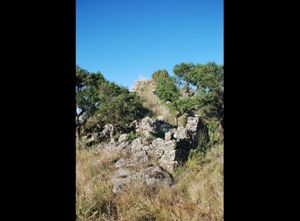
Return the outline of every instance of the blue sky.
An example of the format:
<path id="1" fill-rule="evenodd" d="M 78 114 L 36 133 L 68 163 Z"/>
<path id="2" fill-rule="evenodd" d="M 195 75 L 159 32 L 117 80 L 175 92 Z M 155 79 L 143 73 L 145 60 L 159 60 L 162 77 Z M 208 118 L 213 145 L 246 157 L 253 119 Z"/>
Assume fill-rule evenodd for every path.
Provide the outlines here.
<path id="1" fill-rule="evenodd" d="M 93 72 L 98 71 L 102 72 L 106 79 L 113 81 L 129 88 L 133 85 L 134 81 L 144 77 L 149 78 L 154 71 L 165 68 L 172 74 L 172 70 L 175 65 L 182 62 L 205 63 L 210 61 L 214 61 L 219 64 L 223 64 L 223 0 L 76 0 L 76 63 L 83 68 Z"/>

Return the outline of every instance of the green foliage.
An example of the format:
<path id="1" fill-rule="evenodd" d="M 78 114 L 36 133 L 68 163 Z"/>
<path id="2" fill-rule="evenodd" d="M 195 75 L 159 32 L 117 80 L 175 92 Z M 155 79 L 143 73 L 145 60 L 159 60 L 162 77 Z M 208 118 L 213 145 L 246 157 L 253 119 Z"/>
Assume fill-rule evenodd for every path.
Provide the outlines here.
<path id="1" fill-rule="evenodd" d="M 176 122 L 178 122 L 178 118 L 185 113 L 191 114 L 192 113 L 201 113 L 202 117 L 206 118 L 208 122 L 210 121 L 214 122 L 217 121 L 223 130 L 224 126 L 224 70 L 223 65 L 218 65 L 214 62 L 210 62 L 206 64 L 181 63 L 174 66 L 173 71 L 177 79 L 166 76 L 162 76 L 161 71 L 158 71 L 152 74 L 156 76 L 157 88 L 157 95 L 163 102 L 169 101 L 168 105 L 170 109 L 176 117 Z M 179 82 L 179 88 L 176 87 L 176 82 Z M 212 126 L 209 130 L 215 130 Z M 210 135 L 215 134 L 214 132 L 210 132 Z M 185 93 L 180 93 L 181 90 Z"/>
<path id="2" fill-rule="evenodd" d="M 76 80 L 75 84 L 76 98 L 76 130 L 78 139 L 81 135 L 82 127 L 86 124 L 87 120 L 92 117 L 97 109 L 101 99 L 97 96 L 98 92 L 105 80 L 103 76 L 100 72 L 95 73 L 91 73 L 83 69 L 76 65 Z"/>
<path id="3" fill-rule="evenodd" d="M 182 97 L 180 98 L 169 105 L 173 112 L 178 112 L 182 114 L 185 113 L 189 113 L 195 111 L 197 107 L 198 103 L 197 98 L 196 100 L 193 96 L 192 98 L 188 97 Z"/>
<path id="4" fill-rule="evenodd" d="M 76 112 L 78 116 L 79 117 L 84 114 L 87 116 L 91 116 L 95 111 L 97 107 L 97 105 L 99 101 L 99 97 L 97 96 L 97 92 L 105 81 L 103 75 L 99 72 L 95 73 L 91 73 L 77 66 L 76 69 L 76 104 L 77 112 Z"/>
<path id="5" fill-rule="evenodd" d="M 206 151 L 204 151 L 200 149 L 195 149 L 190 152 L 188 160 L 186 163 L 189 167 L 191 169 L 199 169 L 199 165 L 200 166 L 207 162 L 206 161 L 205 154 L 206 156 Z"/>
<path id="6" fill-rule="evenodd" d="M 152 76 L 156 84 L 156 94 L 162 102 L 166 103 L 176 118 L 176 126 L 178 123 L 178 118 L 186 113 L 188 114 L 199 113 L 206 120 L 209 125 L 209 136 L 211 141 L 220 140 L 220 126 L 223 133 L 224 123 L 224 70 L 223 65 L 218 65 L 212 61 L 206 64 L 183 63 L 175 65 L 173 70 L 176 77 L 169 76 L 168 72 L 164 68 L 153 73 Z M 108 123 L 114 124 L 117 127 L 121 128 L 134 120 L 142 118 L 148 113 L 135 93 L 130 93 L 128 89 L 106 80 L 100 72 L 95 73 L 91 73 L 77 66 L 76 71 L 76 121 L 79 134 L 82 125 L 88 126 L 83 130 L 88 130 L 92 127 L 98 127 Z M 162 137 L 159 133 L 153 137 Z M 187 92 L 189 93 L 181 93 L 181 91 Z M 215 125 L 219 125 L 217 129 Z"/>
<path id="7" fill-rule="evenodd" d="M 156 93 L 159 98 L 163 101 L 165 102 L 167 101 L 172 102 L 178 99 L 179 97 L 179 93 L 177 88 L 176 87 L 175 82 L 175 78 L 171 77 L 162 77 L 157 79 L 157 88 Z"/>
<path id="8" fill-rule="evenodd" d="M 128 139 L 131 140 L 133 140 L 139 137 L 141 137 L 141 133 L 135 131 L 131 131 L 128 135 Z"/>
<path id="9" fill-rule="evenodd" d="M 136 119 L 139 119 L 143 117 L 146 113 L 147 112 L 143 107 L 137 96 L 135 94 L 127 92 L 128 93 L 122 93 L 116 96 L 111 96 L 110 99 L 106 99 L 106 102 L 101 105 L 97 111 L 96 113 L 96 117 L 98 121 L 98 122 L 102 122 L 103 124 L 108 123 L 115 125 L 117 127 L 122 127 Z"/>
<path id="10" fill-rule="evenodd" d="M 205 64 L 198 64 L 194 66 L 194 70 L 192 72 L 191 76 L 193 84 L 197 86 L 200 90 L 200 88 L 203 90 L 209 89 L 210 91 L 214 91 L 220 89 L 223 85 L 223 74 L 224 74 L 222 65 L 218 65 L 212 62 Z"/>
<path id="11" fill-rule="evenodd" d="M 148 112 L 146 110 L 135 93 L 130 93 L 128 89 L 106 80 L 100 72 L 95 73 L 91 73 L 77 66 L 76 69 L 76 113 L 77 135 L 79 136 L 82 130 L 89 131 L 94 129 L 90 127 L 100 127 L 108 123 L 112 124 L 116 127 L 122 128 L 128 123 L 132 122 L 133 120 L 142 118 Z M 81 127 L 85 125 L 85 129 Z"/>
<path id="12" fill-rule="evenodd" d="M 220 122 L 217 120 L 209 120 L 208 122 L 207 120 L 207 125 L 209 133 L 210 140 L 209 144 L 210 146 L 213 145 L 220 143 L 223 143 L 223 140 L 221 136 L 220 136 L 222 132 L 220 130 Z"/>
<path id="13" fill-rule="evenodd" d="M 191 63 L 180 63 L 182 64 L 175 65 L 173 69 L 174 74 L 180 78 L 181 79 L 187 82 L 190 82 L 191 76 L 190 74 L 193 69 L 194 65 Z"/>
<path id="14" fill-rule="evenodd" d="M 164 78 L 168 78 L 169 76 L 168 72 L 164 69 L 160 70 L 159 70 L 153 73 L 152 75 L 152 79 L 156 82 L 158 82 L 159 79 Z"/>

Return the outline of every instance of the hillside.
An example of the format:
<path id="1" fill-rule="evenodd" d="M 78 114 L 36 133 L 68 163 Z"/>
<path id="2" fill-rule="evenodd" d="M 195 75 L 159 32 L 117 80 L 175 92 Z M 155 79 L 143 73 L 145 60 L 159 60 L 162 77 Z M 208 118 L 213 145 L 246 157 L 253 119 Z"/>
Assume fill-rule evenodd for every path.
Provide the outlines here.
<path id="1" fill-rule="evenodd" d="M 194 221 L 223 221 L 223 110 L 223 66 L 212 63 L 204 64 L 187 64 L 183 63 L 174 67 L 175 77 L 171 77 L 166 70 L 159 70 L 153 73 L 151 80 L 137 81 L 132 91 L 106 80 L 100 72 L 91 73 L 78 67 L 76 75 L 77 115 L 76 188 L 76 207 L 77 221 L 94 221 L 98 220 L 109 221 L 175 221 L 179 220 Z M 185 118 L 184 123 L 180 123 L 180 118 Z"/>
<path id="2" fill-rule="evenodd" d="M 132 91 L 137 93 L 141 100 L 144 106 L 145 107 L 151 111 L 152 115 L 160 118 L 166 121 L 171 124 L 175 124 L 174 117 L 174 116 L 170 111 L 166 104 L 159 99 L 155 93 L 156 91 L 156 85 L 154 81 L 155 80 L 138 80 L 140 81 L 136 81 L 134 86 L 132 89 Z"/>

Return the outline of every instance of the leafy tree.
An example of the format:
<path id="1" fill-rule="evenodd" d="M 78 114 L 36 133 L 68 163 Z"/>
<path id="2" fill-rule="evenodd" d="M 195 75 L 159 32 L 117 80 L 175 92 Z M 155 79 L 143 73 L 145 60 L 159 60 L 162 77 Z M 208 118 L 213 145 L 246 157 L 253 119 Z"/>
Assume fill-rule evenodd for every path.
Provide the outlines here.
<path id="1" fill-rule="evenodd" d="M 95 112 L 100 101 L 98 95 L 97 97 L 97 92 L 101 86 L 105 82 L 103 75 L 99 72 L 95 73 L 91 73 L 77 66 L 76 69 L 76 124 L 77 130 L 76 128 L 77 136 L 80 138 L 81 133 L 80 132 L 82 127 L 86 122 L 88 118 L 92 116 Z"/>
<path id="2" fill-rule="evenodd" d="M 175 123 L 177 128 L 178 124 L 178 118 L 184 114 L 186 113 L 190 114 L 194 112 L 197 106 L 197 100 L 194 98 L 186 97 L 182 97 L 177 100 L 174 100 L 169 106 L 175 115 L 176 122 Z"/>
<path id="3" fill-rule="evenodd" d="M 174 74 L 178 77 L 180 83 L 184 83 L 184 88 L 189 95 L 190 91 L 190 85 L 192 82 L 192 73 L 194 66 L 192 63 L 181 63 L 179 64 L 174 66 L 173 70 Z"/>
<path id="4" fill-rule="evenodd" d="M 156 79 L 157 83 L 157 87 L 156 92 L 157 95 L 162 101 L 167 102 L 172 102 L 178 99 L 179 97 L 179 92 L 177 88 L 176 89 L 175 78 L 167 76 L 168 77 L 160 77 Z"/>
<path id="5" fill-rule="evenodd" d="M 209 119 L 218 119 L 223 129 L 224 125 L 224 72 L 223 65 L 218 65 L 214 62 L 210 62 L 206 64 L 181 63 L 174 66 L 173 71 L 177 79 L 172 79 L 172 77 L 164 76 L 160 70 L 152 75 L 156 77 L 157 87 L 157 94 L 160 99 L 164 101 L 170 101 L 169 106 L 175 115 L 176 119 L 176 126 L 179 117 L 185 113 L 201 112 Z M 184 85 L 182 89 L 188 91 L 188 96 L 182 96 L 179 92 L 181 89 L 176 87 L 176 81 L 178 81 Z M 194 86 L 193 88 L 189 86 Z"/>
<path id="6" fill-rule="evenodd" d="M 160 70 L 159 70 L 153 73 L 152 75 L 152 79 L 156 82 L 158 82 L 159 79 L 164 78 L 168 78 L 169 76 L 168 72 L 164 69 Z"/>
<path id="7" fill-rule="evenodd" d="M 143 107 L 141 102 L 135 94 L 128 91 L 124 92 L 115 96 L 111 96 L 109 100 L 107 100 L 104 104 L 100 106 L 96 113 L 96 117 L 99 123 L 105 124 L 109 123 L 120 129 L 125 129 L 126 125 L 136 119 L 139 119 L 143 117 L 147 114 L 147 110 Z"/>
<path id="8" fill-rule="evenodd" d="M 207 117 L 217 119 L 221 124 L 222 128 L 224 128 L 224 70 L 223 65 L 218 65 L 212 62 L 203 65 L 199 64 L 195 66 L 193 73 L 193 82 L 197 87 L 197 92 L 199 103 L 199 107 Z"/>
<path id="9" fill-rule="evenodd" d="M 191 75 L 191 82 L 195 85 L 196 85 L 198 90 L 208 90 L 213 91 L 221 89 L 223 86 L 224 81 L 223 83 L 224 74 L 223 67 L 222 65 L 218 65 L 213 62 L 209 62 L 211 63 L 203 64 L 199 64 L 195 65 L 193 70 L 190 75 Z"/>
<path id="10" fill-rule="evenodd" d="M 177 87 L 176 86 L 176 78 L 174 77 L 170 77 L 166 71 L 160 71 L 160 70 L 153 73 L 152 78 L 156 78 L 155 79 L 157 86 L 156 93 L 159 98 L 163 101 L 167 103 L 172 112 L 174 113 L 175 117 L 175 126 L 178 126 L 178 118 L 183 115 L 183 114 L 191 111 L 195 101 L 189 98 L 184 98 L 180 97 L 180 93 Z"/>
<path id="11" fill-rule="evenodd" d="M 130 93 L 128 89 L 120 86 L 112 82 L 107 81 L 100 72 L 92 73 L 77 66 L 76 69 L 76 125 L 77 129 L 76 132 L 79 139 L 84 131 L 92 131 L 96 127 L 101 127 L 108 123 L 113 124 L 117 127 L 122 128 L 128 123 L 136 119 L 143 117 L 147 112 L 146 110 L 135 93 Z"/>

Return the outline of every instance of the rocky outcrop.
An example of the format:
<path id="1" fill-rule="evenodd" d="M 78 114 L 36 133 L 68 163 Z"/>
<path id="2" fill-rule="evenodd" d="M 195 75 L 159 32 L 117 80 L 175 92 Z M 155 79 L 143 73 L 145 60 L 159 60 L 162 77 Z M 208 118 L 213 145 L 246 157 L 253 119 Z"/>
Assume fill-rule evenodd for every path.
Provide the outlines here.
<path id="1" fill-rule="evenodd" d="M 191 149 L 197 146 L 197 138 L 201 125 L 201 121 L 199 117 L 188 117 L 186 127 L 182 127 L 174 128 L 166 122 L 147 117 L 138 122 L 134 122 L 135 131 L 140 133 L 141 136 L 131 140 L 128 134 L 124 134 L 120 135 L 118 140 L 105 145 L 104 149 L 118 151 L 122 152 L 124 157 L 120 158 L 115 164 L 116 171 L 112 179 L 114 186 L 114 192 L 116 193 L 126 186 L 132 181 L 137 181 L 142 184 L 151 185 L 162 184 L 173 185 L 174 182 L 171 175 L 176 167 L 182 162 L 186 160 Z M 164 137 L 156 137 L 158 130 Z"/>
<path id="2" fill-rule="evenodd" d="M 156 89 L 156 86 L 154 81 L 152 80 L 138 80 L 140 81 L 136 81 L 132 89 L 132 91 L 138 93 L 138 94 L 142 92 L 146 89 L 147 89 L 151 88 L 150 89 L 152 93 L 155 93 Z"/>
<path id="3" fill-rule="evenodd" d="M 95 133 L 86 138 L 85 142 L 94 145 L 98 145 L 98 147 L 107 151 L 117 151 L 123 156 L 115 162 L 115 172 L 112 178 L 112 182 L 114 186 L 113 191 L 116 193 L 125 187 L 129 187 L 130 181 L 136 181 L 143 185 L 161 185 L 159 184 L 173 185 L 174 183 L 172 176 L 173 171 L 179 164 L 187 159 L 191 149 L 196 148 L 198 143 L 199 135 L 202 126 L 201 118 L 197 117 L 187 117 L 186 126 L 176 128 L 162 120 L 146 117 L 140 121 L 134 121 L 129 126 L 131 130 L 140 136 L 138 137 L 123 133 L 115 140 L 115 130 L 113 125 L 109 124 L 105 125 L 103 130 L 99 133 Z"/>

